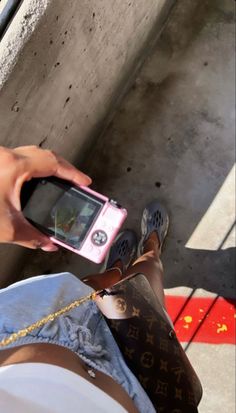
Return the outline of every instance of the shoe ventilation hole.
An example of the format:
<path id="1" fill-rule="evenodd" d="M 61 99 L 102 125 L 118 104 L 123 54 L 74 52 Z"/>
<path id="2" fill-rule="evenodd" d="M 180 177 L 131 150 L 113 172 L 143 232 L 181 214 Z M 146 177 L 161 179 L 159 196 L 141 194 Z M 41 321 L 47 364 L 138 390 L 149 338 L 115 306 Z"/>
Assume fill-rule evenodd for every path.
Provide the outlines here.
<path id="1" fill-rule="evenodd" d="M 122 242 L 119 247 L 119 252 L 120 256 L 124 256 L 126 253 L 128 246 L 128 242 L 129 241 L 126 240 L 122 241 Z"/>
<path id="2" fill-rule="evenodd" d="M 156 211 L 153 216 L 153 226 L 155 227 L 159 227 L 157 226 L 163 225 L 163 221 L 164 223 L 161 213 L 158 211 Z"/>

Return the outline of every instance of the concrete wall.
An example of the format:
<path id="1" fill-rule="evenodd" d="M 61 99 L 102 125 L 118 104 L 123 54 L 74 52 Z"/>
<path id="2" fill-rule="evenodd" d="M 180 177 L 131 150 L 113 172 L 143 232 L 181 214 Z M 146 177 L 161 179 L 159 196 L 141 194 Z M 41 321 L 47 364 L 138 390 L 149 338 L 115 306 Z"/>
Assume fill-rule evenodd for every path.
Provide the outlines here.
<path id="1" fill-rule="evenodd" d="M 48 1 L 24 0 L 14 19 L 0 44 L 0 83 L 2 87 L 0 94 L 0 144 L 9 147 L 20 145 L 35 144 L 45 148 L 52 148 L 73 162 L 79 164 L 91 144 L 93 139 L 98 136 L 104 126 L 104 122 L 115 107 L 115 102 L 120 98 L 132 76 L 146 52 L 150 43 L 158 34 L 174 1 L 168 0 L 57 0 Z M 11 246 L 1 246 L 0 250 L 1 272 L 2 280 L 15 271 L 17 261 L 23 249 Z"/>

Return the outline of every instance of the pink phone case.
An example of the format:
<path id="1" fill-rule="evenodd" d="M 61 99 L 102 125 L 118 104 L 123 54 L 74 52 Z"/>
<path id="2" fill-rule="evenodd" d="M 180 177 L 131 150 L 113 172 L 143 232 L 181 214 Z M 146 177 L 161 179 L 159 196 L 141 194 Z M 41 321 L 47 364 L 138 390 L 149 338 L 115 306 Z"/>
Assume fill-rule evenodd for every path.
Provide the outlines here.
<path id="1" fill-rule="evenodd" d="M 87 187 L 81 186 L 80 188 L 87 192 L 89 194 L 93 195 L 98 198 L 105 202 L 105 203 L 97 218 L 89 232 L 87 234 L 82 246 L 79 250 L 74 248 L 67 244 L 59 240 L 54 237 L 49 237 L 53 242 L 90 260 L 96 263 L 101 263 L 104 259 L 110 248 L 112 243 L 120 229 L 123 223 L 127 216 L 127 212 L 126 209 L 117 207 L 116 205 L 111 203 L 108 198 L 98 193 Z M 99 241 L 100 245 L 95 244 Z"/>

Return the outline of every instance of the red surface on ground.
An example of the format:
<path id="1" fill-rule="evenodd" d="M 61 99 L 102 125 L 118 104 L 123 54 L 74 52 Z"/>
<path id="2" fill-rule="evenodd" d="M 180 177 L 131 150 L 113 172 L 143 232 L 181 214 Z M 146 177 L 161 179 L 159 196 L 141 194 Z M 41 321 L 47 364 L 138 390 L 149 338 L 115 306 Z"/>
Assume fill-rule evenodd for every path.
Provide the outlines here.
<path id="1" fill-rule="evenodd" d="M 175 326 L 176 335 L 181 342 L 199 342 L 213 344 L 235 344 L 236 342 L 235 336 L 236 306 L 236 300 L 226 299 L 219 297 L 203 297 L 191 297 L 188 301 L 188 297 L 178 296 L 166 296 L 166 304 L 167 310 Z"/>

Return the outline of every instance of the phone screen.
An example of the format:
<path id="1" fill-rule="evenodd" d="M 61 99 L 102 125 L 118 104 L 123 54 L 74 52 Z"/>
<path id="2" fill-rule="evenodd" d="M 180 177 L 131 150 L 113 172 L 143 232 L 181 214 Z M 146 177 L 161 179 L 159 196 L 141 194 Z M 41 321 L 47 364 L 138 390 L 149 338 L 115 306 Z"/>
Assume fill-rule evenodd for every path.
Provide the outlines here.
<path id="1" fill-rule="evenodd" d="M 36 187 L 27 203 L 23 209 L 24 216 L 51 235 L 58 239 L 75 248 L 80 249 L 86 235 L 92 226 L 104 204 L 102 200 L 94 198 L 81 189 L 68 186 L 68 189 L 59 184 L 45 180 L 41 180 Z"/>

